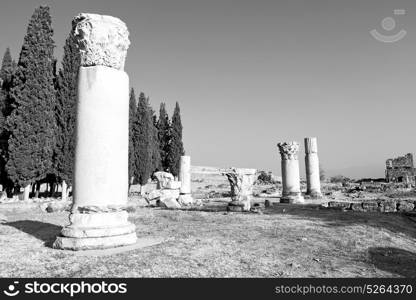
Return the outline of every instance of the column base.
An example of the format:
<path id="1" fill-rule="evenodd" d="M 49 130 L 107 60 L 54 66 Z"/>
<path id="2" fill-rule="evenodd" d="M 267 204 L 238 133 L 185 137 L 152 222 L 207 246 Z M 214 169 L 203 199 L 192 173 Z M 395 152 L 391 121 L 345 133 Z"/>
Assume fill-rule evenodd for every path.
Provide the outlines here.
<path id="1" fill-rule="evenodd" d="M 136 233 L 135 232 L 127 234 L 113 236 L 97 237 L 91 237 L 81 238 L 67 237 L 61 236 L 56 239 L 53 245 L 53 248 L 57 249 L 72 250 L 77 251 L 82 250 L 103 249 L 112 248 L 130 245 L 136 243 L 137 239 Z"/>
<path id="2" fill-rule="evenodd" d="M 230 202 L 229 202 L 227 207 L 227 211 L 235 212 L 250 211 L 251 207 L 251 202 L 250 200 L 246 201 L 242 201 L 234 200 Z"/>
<path id="3" fill-rule="evenodd" d="M 179 204 L 182 206 L 187 206 L 191 205 L 195 202 L 191 194 L 180 194 L 178 200 Z"/>
<path id="4" fill-rule="evenodd" d="M 293 204 L 300 203 L 304 203 L 305 201 L 305 200 L 301 193 L 299 193 L 297 194 L 283 195 L 280 199 L 280 203 L 295 203 Z"/>
<path id="5" fill-rule="evenodd" d="M 74 250 L 82 250 L 101 249 L 124 246 L 136 243 L 137 238 L 134 224 L 128 222 L 128 215 L 126 211 L 119 211 L 115 212 L 83 213 L 74 212 L 69 215 L 70 224 L 61 230 L 61 235 L 57 237 L 52 248 Z"/>
<path id="6" fill-rule="evenodd" d="M 322 199 L 323 197 L 322 193 L 319 191 L 310 191 L 312 192 L 307 192 L 306 195 L 313 199 Z"/>

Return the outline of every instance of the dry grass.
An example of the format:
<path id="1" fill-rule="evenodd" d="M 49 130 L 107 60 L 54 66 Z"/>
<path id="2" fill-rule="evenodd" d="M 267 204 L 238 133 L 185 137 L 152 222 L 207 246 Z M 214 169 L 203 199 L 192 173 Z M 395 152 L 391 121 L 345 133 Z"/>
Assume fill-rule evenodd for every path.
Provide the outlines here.
<path id="1" fill-rule="evenodd" d="M 131 220 L 137 225 L 137 236 L 152 236 L 172 239 L 159 245 L 108 256 L 96 257 L 76 257 L 72 252 L 56 250 L 49 247 L 62 226 L 67 223 L 67 213 L 44 213 L 36 209 L 0 208 L 0 212 L 8 216 L 8 223 L 0 225 L 0 277 L 15 277 L 147 277 L 377 277 L 416 276 L 416 224 L 402 215 L 332 211 L 286 205 L 280 205 L 264 210 L 264 214 L 193 211 L 176 211 L 153 208 L 138 208 L 131 212 Z"/>

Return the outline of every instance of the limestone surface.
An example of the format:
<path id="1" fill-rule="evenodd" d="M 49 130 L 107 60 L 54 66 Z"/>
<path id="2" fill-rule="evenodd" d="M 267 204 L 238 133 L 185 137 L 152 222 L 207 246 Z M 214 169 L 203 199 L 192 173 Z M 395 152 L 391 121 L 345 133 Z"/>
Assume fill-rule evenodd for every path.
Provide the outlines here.
<path id="1" fill-rule="evenodd" d="M 180 166 L 179 179 L 181 183 L 181 191 L 180 189 L 181 194 L 190 194 L 191 192 L 191 160 L 190 156 L 181 156 L 180 161 Z"/>
<path id="2" fill-rule="evenodd" d="M 170 197 L 163 197 L 165 198 L 161 198 L 159 202 L 159 206 L 173 209 L 177 209 L 181 208 L 181 206 L 176 199 L 178 198 Z"/>
<path id="3" fill-rule="evenodd" d="M 299 163 L 297 154 L 299 149 L 299 144 L 294 141 L 288 142 L 278 143 L 279 151 L 281 155 L 282 189 L 282 196 L 280 201 L 284 203 L 296 203 L 296 202 L 300 203 L 305 200 L 301 194 L 300 186 Z"/>
<path id="4" fill-rule="evenodd" d="M 194 200 L 191 194 L 181 194 L 178 199 L 178 203 L 182 206 L 188 206 L 193 204 L 194 202 Z"/>
<path id="5" fill-rule="evenodd" d="M 174 176 L 170 173 L 162 171 L 157 171 L 159 172 L 155 172 L 154 175 L 156 177 L 158 184 L 157 183 L 157 188 L 160 189 L 167 188 L 170 183 L 170 182 L 174 181 Z"/>
<path id="6" fill-rule="evenodd" d="M 294 141 L 290 141 L 292 142 L 288 142 L 278 143 L 278 146 L 282 159 L 291 160 L 297 160 L 298 158 L 297 154 L 299 150 L 299 143 L 298 143 Z"/>
<path id="7" fill-rule="evenodd" d="M 307 187 L 307 194 L 313 198 L 318 198 L 322 197 L 320 185 L 320 170 L 318 154 L 317 141 L 316 137 L 308 137 L 304 139 L 305 147 L 305 164 Z"/>
<path id="8" fill-rule="evenodd" d="M 232 201 L 230 205 L 238 206 L 242 205 L 243 209 L 247 211 L 250 210 L 251 204 L 251 197 L 253 194 L 253 186 L 256 179 L 256 169 L 236 168 L 231 168 L 221 173 L 226 176 L 230 184 L 231 190 L 231 195 Z"/>
<path id="9" fill-rule="evenodd" d="M 81 58 L 81 66 L 98 66 L 98 65 L 110 67 L 119 70 L 123 70 L 128 49 L 130 42 L 128 37 L 129 33 L 127 27 L 124 22 L 117 18 L 109 16 L 94 14 L 81 13 L 74 18 L 72 22 L 72 33 L 78 46 Z"/>
<path id="10" fill-rule="evenodd" d="M 230 184 L 231 188 L 231 195 L 233 200 L 237 200 L 244 196 L 251 196 L 253 193 L 253 186 L 256 179 L 256 169 L 235 168 L 231 168 L 221 173 L 226 176 Z"/>

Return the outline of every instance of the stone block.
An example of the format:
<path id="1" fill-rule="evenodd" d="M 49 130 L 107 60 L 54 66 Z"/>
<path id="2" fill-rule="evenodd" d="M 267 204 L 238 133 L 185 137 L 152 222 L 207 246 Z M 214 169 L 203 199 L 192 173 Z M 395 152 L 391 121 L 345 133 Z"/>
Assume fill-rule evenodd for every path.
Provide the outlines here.
<path id="1" fill-rule="evenodd" d="M 136 233 L 134 232 L 129 234 L 101 237 L 79 238 L 58 236 L 53 245 L 53 248 L 72 250 L 76 251 L 81 250 L 99 249 L 103 249 L 123 246 L 130 245 L 136 243 L 137 239 Z"/>
<path id="2" fill-rule="evenodd" d="M 166 198 L 171 198 L 178 199 L 180 194 L 179 189 L 165 189 L 160 191 L 160 199 L 162 200 Z"/>
<path id="3" fill-rule="evenodd" d="M 379 211 L 388 213 L 389 212 L 396 212 L 396 201 L 381 201 L 379 207 Z"/>
<path id="4" fill-rule="evenodd" d="M 363 212 L 365 211 L 363 207 L 362 208 L 362 204 L 361 202 L 359 203 L 352 203 L 351 206 L 351 210 L 355 211 L 359 211 Z"/>
<path id="5" fill-rule="evenodd" d="M 363 209 L 367 212 L 375 212 L 379 211 L 378 204 L 377 202 L 370 201 L 366 201 L 362 203 L 362 205 Z"/>
<path id="6" fill-rule="evenodd" d="M 153 200 L 158 199 L 160 198 L 162 193 L 161 194 L 161 190 L 155 190 L 151 191 L 148 195 L 147 193 L 146 197 L 149 201 Z"/>
<path id="7" fill-rule="evenodd" d="M 45 209 L 47 211 L 45 212 L 51 213 L 56 212 L 69 211 L 71 207 L 72 203 L 71 202 L 63 201 L 55 201 L 48 203 Z"/>
<path id="8" fill-rule="evenodd" d="M 116 212 L 96 213 L 87 214 L 85 213 L 72 213 L 69 218 L 71 224 L 76 224 L 77 227 L 88 227 L 99 228 L 113 226 L 117 227 L 118 226 L 122 226 L 127 224 L 128 214 L 126 211 L 120 211 Z"/>
<path id="9" fill-rule="evenodd" d="M 181 208 L 181 206 L 176 199 L 177 198 L 168 197 L 166 198 L 162 198 L 158 201 L 158 205 L 161 207 L 173 209 L 177 209 Z"/>
<path id="10" fill-rule="evenodd" d="M 413 210 L 415 207 L 413 202 L 407 201 L 400 201 L 397 207 L 397 210 L 401 212 L 406 212 L 413 211 Z"/>
<path id="11" fill-rule="evenodd" d="M 97 237 L 116 236 L 129 234 L 135 232 L 135 225 L 130 223 L 120 226 L 108 226 L 93 228 L 95 227 L 90 227 L 86 228 L 80 227 L 67 226 L 62 229 L 61 234 L 66 237 L 80 238 Z"/>
<path id="12" fill-rule="evenodd" d="M 158 183 L 157 184 L 157 188 L 160 189 L 166 188 L 168 184 L 172 181 L 174 181 L 174 177 L 171 173 L 160 171 L 156 172 L 155 171 L 154 175 L 156 178 Z"/>
<path id="13" fill-rule="evenodd" d="M 182 206 L 188 206 L 193 204 L 194 202 L 194 201 L 193 197 L 189 194 L 184 194 L 186 195 L 180 195 L 178 201 L 178 203 Z"/>
<path id="14" fill-rule="evenodd" d="M 179 181 L 169 181 L 164 188 L 167 189 L 178 189 L 178 191 L 181 187 L 181 182 Z"/>
<path id="15" fill-rule="evenodd" d="M 350 209 L 351 205 L 351 203 L 347 202 L 330 201 L 329 203 L 328 201 L 328 207 L 332 209 L 346 210 Z"/>

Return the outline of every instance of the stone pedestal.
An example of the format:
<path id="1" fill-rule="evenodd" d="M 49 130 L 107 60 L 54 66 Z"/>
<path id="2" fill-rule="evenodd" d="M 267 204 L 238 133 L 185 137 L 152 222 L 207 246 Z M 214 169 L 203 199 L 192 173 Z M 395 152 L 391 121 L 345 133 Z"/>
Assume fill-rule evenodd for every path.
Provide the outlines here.
<path id="1" fill-rule="evenodd" d="M 317 143 L 317 139 L 314 137 L 309 137 L 304 139 L 305 147 L 305 162 L 306 172 L 307 190 L 306 194 L 313 198 L 320 198 L 322 197 L 320 185 L 320 174 L 318 152 Z"/>
<path id="2" fill-rule="evenodd" d="M 299 144 L 296 142 L 286 142 L 282 143 L 279 143 L 278 146 L 281 156 L 282 187 L 283 185 L 282 196 L 280 202 L 285 203 L 303 203 L 304 199 L 301 193 L 300 186 L 299 163 L 297 154 L 299 149 Z"/>
<path id="3" fill-rule="evenodd" d="M 73 34 L 79 46 L 81 57 L 81 65 L 78 78 L 76 138 L 73 203 L 69 219 L 70 224 L 62 229 L 61 234 L 54 243 L 55 248 L 78 250 L 107 248 L 134 244 L 137 238 L 134 224 L 129 223 L 126 208 L 128 197 L 128 129 L 129 107 L 129 77 L 123 70 L 124 60 L 128 45 L 128 32 L 124 23 L 114 17 L 85 14 L 81 14 L 74 19 Z M 101 47 L 108 47 L 107 52 Z"/>
<path id="4" fill-rule="evenodd" d="M 235 168 L 231 168 L 222 172 L 222 174 L 226 176 L 230 184 L 231 190 L 231 196 L 232 200 L 228 206 L 228 210 L 235 211 L 249 211 L 251 207 L 251 200 L 253 193 L 253 186 L 256 179 L 256 169 Z"/>

